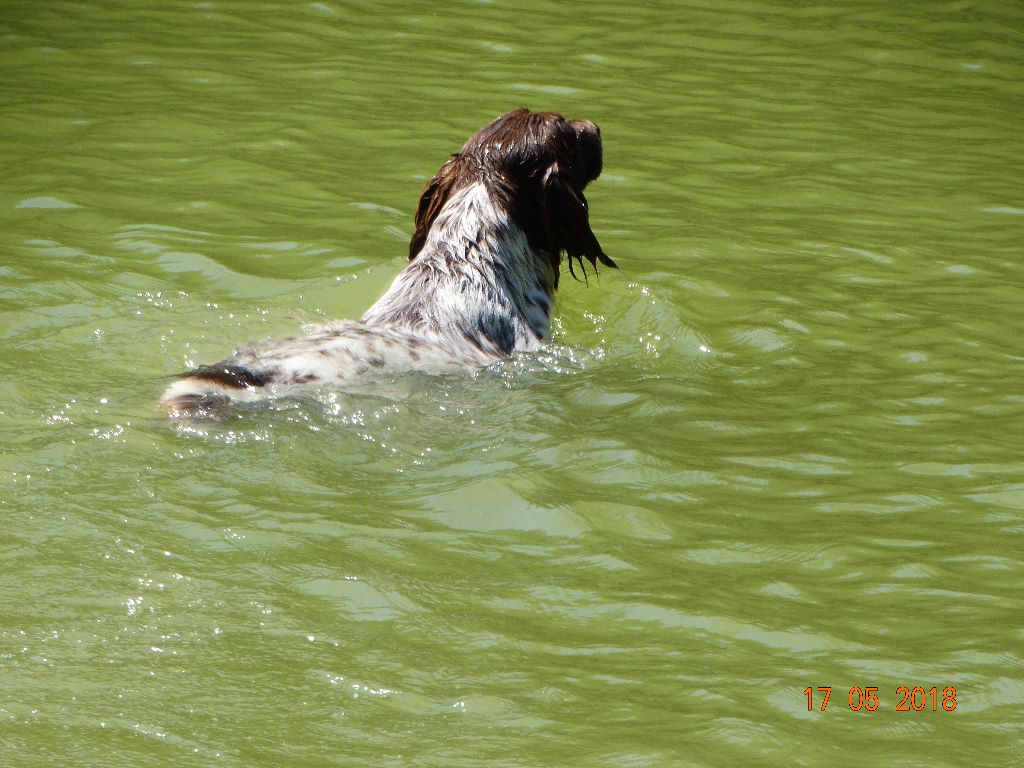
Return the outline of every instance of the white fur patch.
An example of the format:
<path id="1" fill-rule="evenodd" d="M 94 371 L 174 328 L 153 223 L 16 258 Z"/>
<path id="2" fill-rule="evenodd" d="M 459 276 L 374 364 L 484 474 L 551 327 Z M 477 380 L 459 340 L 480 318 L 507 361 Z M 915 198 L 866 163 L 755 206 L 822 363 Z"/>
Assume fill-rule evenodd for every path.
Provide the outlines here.
<path id="1" fill-rule="evenodd" d="M 357 321 L 335 322 L 310 335 L 273 341 L 239 352 L 221 364 L 256 372 L 274 388 L 296 384 L 317 384 L 334 388 L 350 386 L 369 376 L 413 370 L 434 373 L 477 368 L 507 357 L 511 352 L 535 350 L 549 330 L 555 275 L 548 254 L 532 249 L 526 235 L 493 200 L 484 184 L 477 182 L 453 194 L 435 220 L 423 248 L 378 301 Z M 170 384 L 160 403 L 171 413 L 195 411 L 197 404 L 217 399 L 252 400 L 262 396 L 263 387 L 233 386 L 196 372 Z"/>

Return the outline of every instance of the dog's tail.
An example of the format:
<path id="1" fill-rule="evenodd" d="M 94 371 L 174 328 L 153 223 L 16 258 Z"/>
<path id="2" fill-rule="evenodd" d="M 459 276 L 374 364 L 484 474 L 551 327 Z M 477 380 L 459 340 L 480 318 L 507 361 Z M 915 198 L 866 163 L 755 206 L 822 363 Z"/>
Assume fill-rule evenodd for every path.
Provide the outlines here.
<path id="1" fill-rule="evenodd" d="M 160 401 L 161 407 L 172 417 L 200 416 L 215 413 L 232 401 L 249 400 L 259 397 L 258 390 L 268 385 L 273 378 L 270 372 L 256 370 L 231 362 L 224 362 L 197 368 L 185 374 L 172 383 L 164 393 Z"/>

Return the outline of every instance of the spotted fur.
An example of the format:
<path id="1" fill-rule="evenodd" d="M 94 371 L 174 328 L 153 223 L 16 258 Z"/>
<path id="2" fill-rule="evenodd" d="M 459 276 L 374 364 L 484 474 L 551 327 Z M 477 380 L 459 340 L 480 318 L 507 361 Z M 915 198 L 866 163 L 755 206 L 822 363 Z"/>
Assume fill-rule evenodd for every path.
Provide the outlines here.
<path id="1" fill-rule="evenodd" d="M 194 369 L 169 385 L 160 402 L 171 415 L 196 415 L 228 402 L 258 399 L 267 389 L 315 383 L 338 389 L 352 386 L 369 376 L 412 370 L 435 373 L 477 368 L 538 347 L 548 332 L 561 263 L 567 259 L 572 274 L 584 261 L 614 267 L 591 230 L 583 189 L 602 172 L 602 147 L 599 129 L 591 121 L 570 121 L 555 113 L 532 113 L 524 109 L 505 114 L 480 130 L 426 183 L 417 208 L 408 264 L 388 290 L 358 321 L 339 321 L 306 336 L 272 341 L 238 351 L 228 360 Z"/>

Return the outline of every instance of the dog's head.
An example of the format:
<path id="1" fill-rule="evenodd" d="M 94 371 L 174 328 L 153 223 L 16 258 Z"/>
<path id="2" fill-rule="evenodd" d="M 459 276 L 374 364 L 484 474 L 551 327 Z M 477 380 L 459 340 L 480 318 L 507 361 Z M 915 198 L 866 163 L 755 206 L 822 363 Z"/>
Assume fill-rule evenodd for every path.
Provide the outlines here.
<path id="1" fill-rule="evenodd" d="M 596 269 L 597 262 L 612 267 L 617 266 L 604 252 L 590 226 L 584 188 L 601 174 L 602 166 L 602 146 L 599 128 L 589 120 L 566 120 L 560 114 L 548 112 L 532 113 L 524 108 L 498 118 L 474 134 L 424 187 L 415 218 L 415 229 L 410 245 L 410 260 L 419 253 L 437 216 L 453 193 L 476 181 L 486 184 L 494 201 L 524 230 L 532 246 L 547 253 L 557 276 L 561 254 L 565 252 L 573 275 L 573 260 L 582 267 L 582 259 L 586 257 Z"/>

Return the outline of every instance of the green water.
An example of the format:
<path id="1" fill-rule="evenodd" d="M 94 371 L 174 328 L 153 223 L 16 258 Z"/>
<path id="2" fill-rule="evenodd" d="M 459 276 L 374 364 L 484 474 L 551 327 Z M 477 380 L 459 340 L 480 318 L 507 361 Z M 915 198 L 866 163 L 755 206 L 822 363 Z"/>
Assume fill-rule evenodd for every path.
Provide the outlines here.
<path id="1" fill-rule="evenodd" d="M 1024 266 L 1024 6 L 1010 2 L 875 3 L 495 3 L 445 5 L 49 2 L 0 4 L 0 753 L 6 766 L 432 766 L 1019 765 L 1024 757 Z M 419 186 L 475 128 L 520 104 L 595 120 L 605 136 L 605 175 L 588 190 L 596 233 L 622 270 L 563 285 L 551 348 L 475 379 L 402 379 L 375 394 L 317 393 L 193 429 L 169 425 L 154 404 L 172 374 L 251 341 L 364 310 L 402 267 Z M 956 687 L 956 710 L 897 711 L 899 686 Z M 878 686 L 878 710 L 850 710 L 848 691 Z M 807 711 L 806 687 L 833 686 L 828 709 Z"/>

